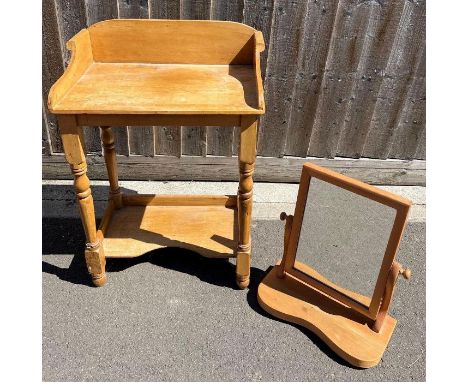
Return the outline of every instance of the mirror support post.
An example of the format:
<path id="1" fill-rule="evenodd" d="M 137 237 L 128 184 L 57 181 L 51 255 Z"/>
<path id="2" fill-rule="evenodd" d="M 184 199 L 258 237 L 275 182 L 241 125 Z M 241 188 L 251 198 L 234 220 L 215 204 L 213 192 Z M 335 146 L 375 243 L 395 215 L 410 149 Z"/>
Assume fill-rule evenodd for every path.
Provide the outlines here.
<path id="1" fill-rule="evenodd" d="M 404 269 L 398 262 L 394 261 L 392 265 L 388 275 L 384 294 L 382 299 L 382 303 L 379 310 L 377 317 L 372 328 L 375 332 L 379 333 L 385 321 L 389 308 L 398 276 L 402 274 L 406 280 L 411 277 L 411 271 L 408 269 Z"/>
<path id="2" fill-rule="evenodd" d="M 280 278 L 284 278 L 285 274 L 285 259 L 287 255 L 287 250 L 291 231 L 292 227 L 293 217 L 293 215 L 288 215 L 284 212 L 282 212 L 280 216 L 280 220 L 284 221 L 285 220 L 284 243 L 284 250 L 282 259 L 280 264 L 277 268 L 277 277 Z"/>

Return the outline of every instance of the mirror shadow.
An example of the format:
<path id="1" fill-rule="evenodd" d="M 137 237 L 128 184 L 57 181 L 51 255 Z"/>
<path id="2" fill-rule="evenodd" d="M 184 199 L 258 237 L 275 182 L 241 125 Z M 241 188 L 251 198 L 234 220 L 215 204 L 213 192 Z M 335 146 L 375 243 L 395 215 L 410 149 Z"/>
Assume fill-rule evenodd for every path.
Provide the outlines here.
<path id="1" fill-rule="evenodd" d="M 271 265 L 266 271 L 256 272 L 252 272 L 247 295 L 247 301 L 251 309 L 266 318 L 292 326 L 299 330 L 325 354 L 331 359 L 342 365 L 356 369 L 360 369 L 348 363 L 331 350 L 329 346 L 318 336 L 308 329 L 299 325 L 276 317 L 265 311 L 258 302 L 257 295 L 259 285 L 263 279 L 273 268 Z"/>

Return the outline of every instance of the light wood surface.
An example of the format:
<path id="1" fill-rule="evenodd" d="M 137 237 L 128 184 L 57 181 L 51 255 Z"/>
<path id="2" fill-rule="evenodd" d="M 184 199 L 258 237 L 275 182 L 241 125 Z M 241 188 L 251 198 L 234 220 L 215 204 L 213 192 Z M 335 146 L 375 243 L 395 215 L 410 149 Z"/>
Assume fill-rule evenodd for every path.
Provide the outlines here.
<path id="1" fill-rule="evenodd" d="M 250 281 L 251 234 L 250 230 L 251 226 L 251 222 L 253 198 L 253 177 L 256 155 L 257 119 L 252 117 L 243 117 L 241 122 L 240 131 L 239 162 L 239 166 L 240 176 L 238 192 L 238 209 L 239 231 L 239 240 L 237 250 L 236 275 L 238 286 L 242 289 L 246 288 Z"/>
<path id="2" fill-rule="evenodd" d="M 122 193 L 119 186 L 118 179 L 118 173 L 116 157 L 115 148 L 115 144 L 114 135 L 111 127 L 101 127 L 102 135 L 102 143 L 104 151 L 104 156 L 109 180 L 110 188 L 110 199 L 112 199 L 116 208 L 121 208 L 122 204 Z"/>
<path id="3" fill-rule="evenodd" d="M 250 230 L 252 209 L 253 175 L 256 153 L 257 117 L 265 112 L 260 65 L 260 53 L 265 47 L 262 34 L 250 27 L 238 23 L 214 21 L 130 20 L 110 20 L 93 25 L 77 34 L 67 43 L 72 59 L 68 68 L 49 93 L 48 106 L 50 111 L 59 115 L 65 154 L 74 171 L 84 227 L 87 232 L 88 242 L 86 253 L 88 268 L 96 285 L 105 283 L 105 257 L 134 257 L 158 248 L 170 246 L 186 248 L 208 257 L 237 257 L 236 276 L 239 287 L 244 288 L 249 285 L 251 246 Z M 119 187 L 117 171 L 116 144 L 113 132 L 109 126 L 154 126 L 183 126 L 186 134 L 188 125 L 203 129 L 207 126 L 239 127 L 239 191 L 236 199 L 228 196 L 210 197 L 177 197 L 146 195 L 122 195 Z M 95 226 L 93 204 L 86 171 L 85 154 L 81 126 L 102 126 L 102 141 L 107 172 L 110 184 L 110 203 L 99 230 Z M 131 142 L 125 142 L 126 152 L 131 151 Z M 202 155 L 206 153 L 206 146 L 198 145 Z M 138 10 L 130 6 L 128 16 Z"/>
<path id="4" fill-rule="evenodd" d="M 88 270 L 92 277 L 93 283 L 97 286 L 103 286 L 106 282 L 105 267 L 105 259 L 101 245 L 102 238 L 97 234 L 93 199 L 90 187 L 90 182 L 87 176 L 87 167 L 84 144 L 84 138 L 82 128 L 77 126 L 75 116 L 59 116 L 58 118 L 62 140 L 66 157 L 74 177 L 74 185 L 79 208 L 82 222 L 86 237 L 86 243 L 85 258 Z"/>
<path id="5" fill-rule="evenodd" d="M 411 271 L 403 268 L 394 260 L 406 222 L 411 202 L 404 198 L 376 188 L 359 181 L 307 162 L 303 167 L 294 216 L 282 212 L 280 219 L 286 221 L 284 237 L 284 252 L 282 258 L 260 283 L 257 296 L 260 305 L 269 313 L 284 320 L 304 326 L 316 334 L 339 356 L 355 366 L 365 368 L 374 366 L 380 361 L 396 325 L 396 320 L 388 314 L 389 308 L 397 277 L 400 273 L 406 278 L 411 277 Z M 312 177 L 325 181 L 396 209 L 396 215 L 385 252 L 375 289 L 372 298 L 367 297 L 337 285 L 312 268 L 296 260 L 296 254 L 300 233 L 308 228 L 302 224 L 310 183 Z"/>
<path id="6" fill-rule="evenodd" d="M 217 204 L 203 196 L 199 199 L 195 196 L 188 197 L 185 201 L 180 197 L 174 197 L 172 204 L 169 200 L 171 196 L 164 196 L 165 201 L 164 205 L 150 203 L 146 206 L 130 205 L 125 205 L 128 199 L 124 198 L 124 208 L 114 211 L 107 227 L 103 244 L 106 257 L 119 258 L 125 258 L 136 257 L 153 250 L 165 247 L 176 247 L 188 249 L 196 252 L 205 257 L 223 258 L 234 257 L 237 241 L 237 223 L 235 207 L 225 207 L 226 199 L 219 199 Z M 148 200 L 144 196 L 140 202 L 144 203 Z"/>
<path id="7" fill-rule="evenodd" d="M 192 20 L 152 20 L 128 19 L 126 20 L 109 20 L 95 24 L 88 28 L 90 33 L 93 53 L 96 62 L 127 62 L 150 63 L 187 64 L 224 64 L 243 65 L 252 63 L 252 53 L 255 49 L 254 38 L 255 29 L 241 23 L 220 21 Z"/>
<path id="8" fill-rule="evenodd" d="M 264 114 L 263 90 L 260 69 L 260 52 L 265 49 L 261 33 L 243 24 L 219 21 L 163 20 L 109 20 L 96 24 L 78 33 L 67 44 L 73 55 L 69 66 L 63 75 L 54 85 L 49 93 L 48 106 L 50 111 L 56 114 L 257 114 Z"/>
<path id="9" fill-rule="evenodd" d="M 298 324 L 312 331 L 318 336 L 337 354 L 355 367 L 368 368 L 378 364 L 387 346 L 396 325 L 396 320 L 388 316 L 378 334 L 370 328 L 371 324 L 361 315 L 342 304 L 333 300 L 312 287 L 286 274 L 284 278 L 277 278 L 277 271 L 275 266 L 266 276 L 259 285 L 257 295 L 259 303 L 262 308 L 274 316 L 284 320 Z"/>
<path id="10" fill-rule="evenodd" d="M 128 63 L 92 63 L 65 95 L 48 106 L 53 113 L 112 114 L 244 114 L 263 114 L 263 110 L 259 108 L 257 86 L 255 73 L 251 66 L 231 65 L 197 65 L 189 64 L 179 65 Z"/>

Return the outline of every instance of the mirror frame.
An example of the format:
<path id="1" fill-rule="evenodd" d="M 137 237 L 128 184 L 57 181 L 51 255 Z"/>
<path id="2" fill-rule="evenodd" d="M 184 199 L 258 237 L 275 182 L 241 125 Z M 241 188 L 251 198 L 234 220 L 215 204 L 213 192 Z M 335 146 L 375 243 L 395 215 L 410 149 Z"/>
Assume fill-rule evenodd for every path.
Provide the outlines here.
<path id="1" fill-rule="evenodd" d="M 406 225 L 411 202 L 407 199 L 352 178 L 310 163 L 305 163 L 303 166 L 291 232 L 284 260 L 284 272 L 296 278 L 318 290 L 330 297 L 355 310 L 373 320 L 377 318 L 384 294 L 388 276 L 395 258 Z M 343 288 L 338 288 L 330 281 L 319 280 L 295 268 L 294 264 L 301 231 L 304 212 L 306 205 L 310 182 L 312 177 L 322 180 L 395 209 L 396 215 L 383 258 L 374 291 L 368 307 L 352 297 L 354 292 L 345 293 Z"/>

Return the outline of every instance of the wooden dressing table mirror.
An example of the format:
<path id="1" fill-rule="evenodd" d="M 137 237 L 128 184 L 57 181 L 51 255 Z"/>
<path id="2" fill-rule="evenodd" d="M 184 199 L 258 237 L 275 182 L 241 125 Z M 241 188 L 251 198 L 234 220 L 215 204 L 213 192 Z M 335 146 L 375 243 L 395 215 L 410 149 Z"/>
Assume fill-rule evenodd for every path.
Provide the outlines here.
<path id="1" fill-rule="evenodd" d="M 307 162 L 303 167 L 294 217 L 281 213 L 281 219 L 286 221 L 283 257 L 267 275 L 258 287 L 258 300 L 262 308 L 274 316 L 303 326 L 314 332 L 338 355 L 354 366 L 368 368 L 378 364 L 388 344 L 397 322 L 388 312 L 396 281 L 400 274 L 408 279 L 411 275 L 410 270 L 404 269 L 395 259 L 399 244 L 406 224 L 411 201 L 351 178 Z"/>

